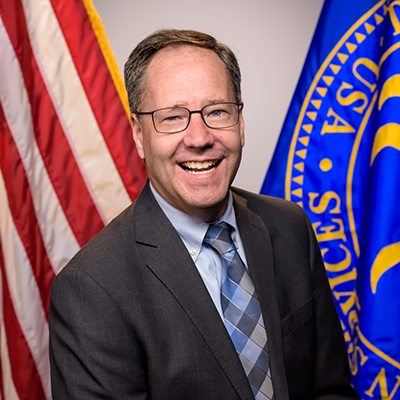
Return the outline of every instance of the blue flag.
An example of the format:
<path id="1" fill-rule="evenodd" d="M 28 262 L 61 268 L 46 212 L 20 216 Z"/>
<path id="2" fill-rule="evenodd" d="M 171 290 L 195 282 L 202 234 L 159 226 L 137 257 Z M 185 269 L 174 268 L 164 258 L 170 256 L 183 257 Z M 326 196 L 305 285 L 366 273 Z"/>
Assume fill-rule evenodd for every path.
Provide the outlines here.
<path id="1" fill-rule="evenodd" d="M 325 0 L 313 40 L 261 192 L 298 203 L 309 215 L 319 242 L 346 340 L 353 383 L 362 399 L 400 399 L 400 104 L 400 1 L 352 0 Z"/>

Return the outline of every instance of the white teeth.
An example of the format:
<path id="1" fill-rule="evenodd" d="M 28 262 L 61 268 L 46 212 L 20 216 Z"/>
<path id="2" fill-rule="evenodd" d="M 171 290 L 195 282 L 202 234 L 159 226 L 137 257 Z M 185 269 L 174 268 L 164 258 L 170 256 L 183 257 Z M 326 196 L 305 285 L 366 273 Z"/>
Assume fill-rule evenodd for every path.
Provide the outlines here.
<path id="1" fill-rule="evenodd" d="M 192 162 L 188 161 L 181 164 L 184 169 L 188 172 L 192 174 L 202 174 L 211 172 L 211 171 L 215 170 L 217 163 L 217 161 Z"/>
<path id="2" fill-rule="evenodd" d="M 196 170 L 188 170 L 186 171 L 192 174 L 205 174 L 210 172 L 216 169 L 215 165 L 214 167 L 206 170 L 200 170 L 202 171 Z"/>
<path id="3" fill-rule="evenodd" d="M 211 167 L 214 163 L 213 161 L 207 161 L 203 162 L 188 162 L 182 163 L 182 165 L 188 168 L 193 169 L 198 169 L 198 170 L 207 168 Z"/>

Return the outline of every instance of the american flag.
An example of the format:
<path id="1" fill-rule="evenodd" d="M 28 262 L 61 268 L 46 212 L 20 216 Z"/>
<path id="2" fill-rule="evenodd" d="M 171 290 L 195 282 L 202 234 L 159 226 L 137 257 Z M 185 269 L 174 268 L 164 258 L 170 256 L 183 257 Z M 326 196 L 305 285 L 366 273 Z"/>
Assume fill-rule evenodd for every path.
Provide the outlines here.
<path id="1" fill-rule="evenodd" d="M 111 51 L 99 18 L 90 0 L 0 0 L 0 269 L 0 350 L 1 356 L 0 393 L 1 399 L 51 399 L 50 377 L 48 353 L 48 317 L 50 288 L 54 277 L 78 250 L 136 198 L 146 179 L 145 168 L 134 147 L 129 123 L 127 102 L 121 76 Z"/>

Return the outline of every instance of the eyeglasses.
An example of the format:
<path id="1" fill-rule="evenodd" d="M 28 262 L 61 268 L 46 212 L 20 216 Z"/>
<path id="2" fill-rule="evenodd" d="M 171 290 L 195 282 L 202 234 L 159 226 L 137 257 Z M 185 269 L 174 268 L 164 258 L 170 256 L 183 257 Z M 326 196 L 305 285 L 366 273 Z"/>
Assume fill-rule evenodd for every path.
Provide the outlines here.
<path id="1" fill-rule="evenodd" d="M 239 118 L 239 112 L 244 103 L 223 102 L 225 103 L 220 103 L 207 105 L 200 110 L 192 111 L 184 107 L 172 107 L 159 109 L 151 112 L 138 112 L 137 115 L 152 115 L 153 124 L 156 131 L 163 134 L 170 134 L 184 131 L 189 126 L 191 115 L 195 113 L 200 113 L 206 126 L 213 129 L 225 129 L 237 125 Z"/>

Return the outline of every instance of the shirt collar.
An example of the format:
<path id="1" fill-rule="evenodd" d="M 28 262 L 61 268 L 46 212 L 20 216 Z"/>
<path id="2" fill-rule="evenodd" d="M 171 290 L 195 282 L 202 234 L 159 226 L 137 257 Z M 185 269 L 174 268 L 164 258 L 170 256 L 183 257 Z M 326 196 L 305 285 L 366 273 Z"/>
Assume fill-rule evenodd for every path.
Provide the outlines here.
<path id="1" fill-rule="evenodd" d="M 195 263 L 202 246 L 203 240 L 210 224 L 200 220 L 175 208 L 162 197 L 161 197 L 150 183 L 151 190 L 157 202 L 178 233 L 193 259 Z M 231 191 L 229 191 L 229 195 L 227 208 L 223 216 L 217 222 L 225 222 L 233 228 L 231 232 L 232 238 L 234 241 L 237 228 L 236 219 L 233 204 L 233 197 Z"/>

